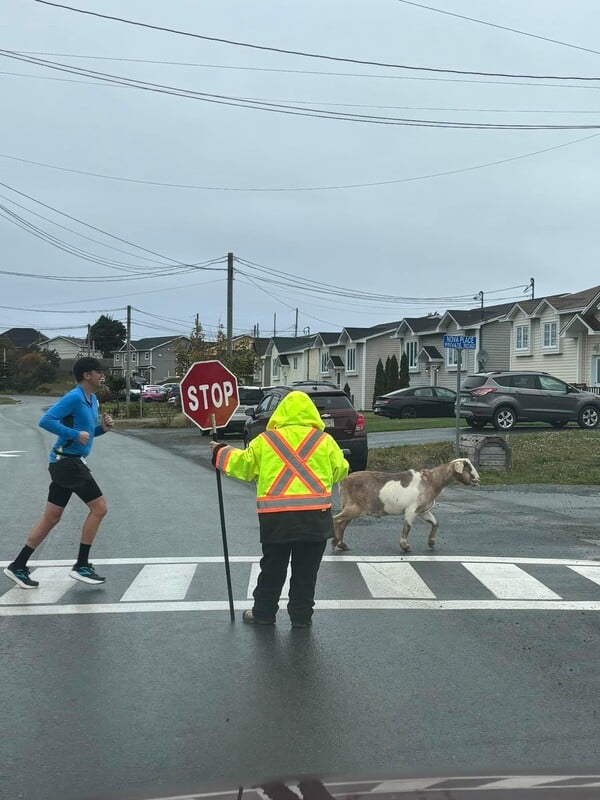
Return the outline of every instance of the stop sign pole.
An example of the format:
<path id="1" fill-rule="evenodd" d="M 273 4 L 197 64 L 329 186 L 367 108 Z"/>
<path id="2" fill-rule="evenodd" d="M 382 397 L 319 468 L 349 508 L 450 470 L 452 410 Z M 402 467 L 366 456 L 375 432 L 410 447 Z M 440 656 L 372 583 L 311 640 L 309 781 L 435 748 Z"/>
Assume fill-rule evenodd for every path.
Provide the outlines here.
<path id="1" fill-rule="evenodd" d="M 225 427 L 239 405 L 237 378 L 220 361 L 212 361 L 196 362 L 189 368 L 180 385 L 180 393 L 183 414 L 203 430 L 212 430 L 213 439 L 216 439 L 217 427 Z M 227 542 L 221 475 L 215 467 L 221 528 L 231 623 L 235 620 L 228 549 Z"/>

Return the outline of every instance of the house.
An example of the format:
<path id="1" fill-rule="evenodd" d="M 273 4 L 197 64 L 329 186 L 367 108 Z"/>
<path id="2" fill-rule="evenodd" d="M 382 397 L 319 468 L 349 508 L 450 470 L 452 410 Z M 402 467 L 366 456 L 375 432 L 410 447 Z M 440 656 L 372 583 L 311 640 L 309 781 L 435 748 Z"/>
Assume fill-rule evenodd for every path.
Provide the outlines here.
<path id="1" fill-rule="evenodd" d="M 265 350 L 265 376 L 271 378 L 263 385 L 289 385 L 296 381 L 307 380 L 319 380 L 319 373 L 318 334 L 299 337 L 282 337 L 276 336 L 271 338 Z"/>
<path id="2" fill-rule="evenodd" d="M 522 369 L 546 371 L 567 382 L 594 387 L 600 386 L 600 285 L 575 293 L 561 294 L 515 303 L 507 315 L 511 323 L 510 370 Z"/>
<path id="3" fill-rule="evenodd" d="M 131 375 L 151 384 L 176 375 L 176 355 L 177 345 L 190 345 L 190 337 L 182 336 L 164 336 L 158 337 L 144 338 L 130 343 L 131 357 Z M 113 375 L 125 377 L 128 365 L 126 344 L 121 349 L 113 352 L 113 360 L 111 370 Z"/>
<path id="4" fill-rule="evenodd" d="M 56 351 L 61 360 L 75 360 L 83 356 L 91 356 L 102 360 L 102 352 L 95 350 L 88 346 L 87 340 L 74 337 L 64 336 L 56 336 L 46 340 L 43 344 L 44 349 Z"/>
<path id="5" fill-rule="evenodd" d="M 12 328 L 0 333 L 0 338 L 6 339 L 16 348 L 23 349 L 35 345 L 39 345 L 45 342 L 47 338 L 45 335 L 33 328 Z"/>

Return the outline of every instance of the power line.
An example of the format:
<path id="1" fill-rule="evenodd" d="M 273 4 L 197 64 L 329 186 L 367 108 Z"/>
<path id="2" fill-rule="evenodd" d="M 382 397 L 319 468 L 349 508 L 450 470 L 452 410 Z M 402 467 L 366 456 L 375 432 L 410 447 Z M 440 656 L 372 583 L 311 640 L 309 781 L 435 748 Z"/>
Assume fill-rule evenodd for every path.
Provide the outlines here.
<path id="1" fill-rule="evenodd" d="M 181 189 L 228 192 L 309 192 L 341 190 L 359 188 L 364 188 L 425 180 L 488 168 L 542 154 L 576 144 L 596 137 L 600 134 L 596 133 L 560 144 L 502 159 L 466 167 L 407 177 L 360 183 L 332 185 L 296 187 L 236 187 L 182 184 L 144 180 L 104 174 L 63 167 L 46 163 L 21 158 L 0 153 L 0 157 L 49 169 L 103 179 Z"/>
<path id="2" fill-rule="evenodd" d="M 559 40 L 543 36 L 482 20 L 418 3 L 411 0 L 397 0 L 401 3 L 453 17 L 499 29 L 536 39 L 578 50 L 595 54 L 600 54 L 600 51 L 573 44 Z"/>
<path id="3" fill-rule="evenodd" d="M 111 21 L 192 38 L 256 50 L 323 60 L 338 62 L 390 68 L 439 73 L 499 77 L 506 77 L 551 80 L 567 80 L 598 81 L 600 77 L 580 76 L 565 76 L 504 73 L 425 67 L 407 65 L 314 53 L 261 45 L 194 33 L 187 31 L 160 26 L 120 17 L 82 9 L 46 0 L 34 0 L 38 3 L 77 13 Z"/>
<path id="4" fill-rule="evenodd" d="M 207 103 L 287 115 L 375 125 L 476 130 L 588 130 L 599 129 L 600 125 L 586 124 L 552 124 L 496 123 L 464 122 L 449 120 L 431 120 L 416 118 L 392 117 L 380 115 L 371 115 L 328 110 L 314 107 L 305 107 L 266 101 L 252 101 L 247 98 L 189 90 L 178 87 L 130 78 L 71 66 L 61 63 L 21 56 L 15 51 L 0 50 L 0 56 L 67 73 L 92 77 L 100 81 L 158 94 L 181 97 Z"/>

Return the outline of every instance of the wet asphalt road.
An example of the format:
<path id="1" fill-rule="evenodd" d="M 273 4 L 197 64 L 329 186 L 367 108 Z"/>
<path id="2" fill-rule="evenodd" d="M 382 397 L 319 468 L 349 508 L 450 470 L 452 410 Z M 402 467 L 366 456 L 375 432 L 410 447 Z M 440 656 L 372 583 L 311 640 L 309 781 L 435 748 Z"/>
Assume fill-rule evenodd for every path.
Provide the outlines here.
<path id="1" fill-rule="evenodd" d="M 425 526 L 414 525 L 411 567 L 438 598 L 430 604 L 371 600 L 364 583 L 372 566 L 351 559 L 383 558 L 385 563 L 398 564 L 398 522 L 393 518 L 359 521 L 347 529 L 348 555 L 328 557 L 320 571 L 314 627 L 308 631 L 291 631 L 284 606 L 275 628 L 255 629 L 229 621 L 214 471 L 208 465 L 208 439 L 195 431 L 110 434 L 96 441 L 90 464 L 108 499 L 109 511 L 91 555 L 108 580 L 104 588 L 74 585 L 54 601 L 23 607 L 22 596 L 6 601 L 11 584 L 0 574 L 0 635 L 2 664 L 0 734 L 0 797 L 42 800 L 132 796 L 146 790 L 154 797 L 308 772 L 330 778 L 389 774 L 556 769 L 599 769 L 600 736 L 597 699 L 600 688 L 600 585 L 564 565 L 566 561 L 589 569 L 600 563 L 598 491 L 595 487 L 483 489 L 447 488 L 437 506 L 441 527 L 436 554 L 427 551 Z M 2 502 L 2 566 L 21 546 L 26 532 L 38 515 L 48 485 L 45 463 L 52 438 L 35 426 L 43 403 L 36 399 L 15 407 L 0 406 L 0 495 Z M 223 485 L 233 588 L 237 611 L 246 606 L 251 564 L 259 552 L 253 488 L 225 479 Z M 477 569 L 478 560 L 509 559 L 561 601 L 502 604 L 465 568 Z M 83 508 L 75 502 L 33 560 L 62 574 L 76 553 Z M 158 589 L 167 593 L 191 562 L 195 571 L 184 598 L 175 602 L 123 601 L 147 567 L 161 571 Z"/>

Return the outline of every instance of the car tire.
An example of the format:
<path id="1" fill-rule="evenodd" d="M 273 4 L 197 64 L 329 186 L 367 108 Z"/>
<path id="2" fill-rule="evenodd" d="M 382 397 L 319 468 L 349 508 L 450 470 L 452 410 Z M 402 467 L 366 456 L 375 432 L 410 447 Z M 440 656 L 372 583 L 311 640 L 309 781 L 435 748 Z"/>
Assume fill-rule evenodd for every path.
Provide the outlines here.
<path id="1" fill-rule="evenodd" d="M 408 406 L 401 410 L 400 414 L 400 418 L 405 419 L 411 419 L 416 418 L 416 408 Z"/>
<path id="2" fill-rule="evenodd" d="M 503 406 L 494 411 L 493 425 L 496 430 L 508 431 L 513 429 L 516 425 L 517 419 L 515 411 L 509 406 Z"/>
<path id="3" fill-rule="evenodd" d="M 549 424 L 553 427 L 557 429 L 561 429 L 565 427 L 567 425 L 567 421 L 560 421 L 556 420 L 558 421 L 553 421 Z"/>
<path id="4" fill-rule="evenodd" d="M 466 421 L 468 426 L 474 429 L 482 429 L 486 424 L 486 422 L 480 420 L 468 419 Z"/>
<path id="5" fill-rule="evenodd" d="M 593 429 L 597 427 L 600 421 L 600 413 L 596 407 L 591 405 L 583 407 L 578 416 L 578 424 L 581 428 L 588 429 Z"/>

